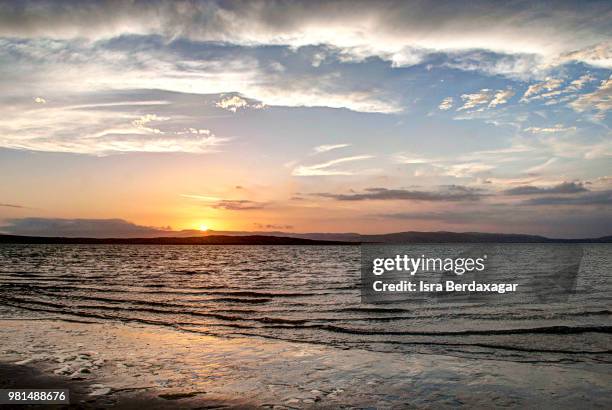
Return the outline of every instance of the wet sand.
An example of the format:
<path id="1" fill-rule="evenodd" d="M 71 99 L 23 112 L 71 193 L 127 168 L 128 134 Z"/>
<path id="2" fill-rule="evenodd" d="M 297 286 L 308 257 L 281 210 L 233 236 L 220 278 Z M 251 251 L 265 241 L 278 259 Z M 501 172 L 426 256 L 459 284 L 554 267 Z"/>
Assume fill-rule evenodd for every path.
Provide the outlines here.
<path id="1" fill-rule="evenodd" d="M 385 408 L 454 408 L 463 406 L 471 408 L 510 407 L 526 408 L 612 408 L 612 366 L 607 363 L 519 363 L 507 361 L 469 359 L 446 356 L 374 352 L 358 349 L 347 350 L 312 344 L 279 342 L 253 338 L 221 338 L 141 324 L 67 322 L 56 320 L 0 320 L 0 337 L 3 341 L 0 350 L 0 384 L 17 388 L 70 386 L 73 407 L 104 407 L 112 405 L 127 408 L 146 406 L 150 408 L 340 408 L 364 407 Z"/>
<path id="2" fill-rule="evenodd" d="M 210 400 L 190 402 L 186 400 L 194 396 L 189 394 L 160 396 L 138 389 L 126 389 L 113 391 L 112 394 L 90 394 L 98 390 L 92 380 L 84 379 L 68 378 L 57 375 L 45 373 L 35 366 L 30 365 L 0 364 L 0 389 L 20 389 L 27 388 L 50 389 L 69 389 L 71 405 L 46 405 L 42 406 L 28 405 L 2 405 L 2 409 L 9 408 L 19 409 L 40 407 L 50 409 L 64 409 L 116 407 L 130 409 L 135 408 L 162 409 L 173 409 L 177 408 L 176 400 L 182 400 L 186 406 L 203 409 L 207 408 L 212 409 L 221 408 L 225 409 L 238 408 L 255 408 L 245 403 L 238 405 L 229 401 Z"/>

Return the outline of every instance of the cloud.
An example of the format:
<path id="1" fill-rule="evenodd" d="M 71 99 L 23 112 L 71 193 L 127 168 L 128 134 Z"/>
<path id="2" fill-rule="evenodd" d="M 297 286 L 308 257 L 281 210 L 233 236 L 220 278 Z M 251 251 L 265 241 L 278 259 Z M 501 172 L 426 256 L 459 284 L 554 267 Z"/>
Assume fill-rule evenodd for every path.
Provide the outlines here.
<path id="1" fill-rule="evenodd" d="M 300 165 L 293 169 L 292 174 L 294 176 L 340 176 L 355 175 L 359 171 L 339 169 L 335 166 L 345 163 L 364 160 L 373 158 L 373 156 L 367 155 L 360 155 L 358 156 L 344 157 L 313 165 Z"/>
<path id="2" fill-rule="evenodd" d="M 477 111 L 483 111 L 487 108 L 494 108 L 500 105 L 506 104 L 511 97 L 515 95 L 514 91 L 510 89 L 503 90 L 481 89 L 479 92 L 461 95 L 461 99 L 465 102 L 462 106 L 456 110 L 459 111 L 467 110 L 477 108 Z"/>
<path id="3" fill-rule="evenodd" d="M 589 185 L 595 187 L 603 188 L 608 189 L 612 189 L 612 176 L 603 176 L 595 179 L 591 181 L 589 181 Z"/>
<path id="4" fill-rule="evenodd" d="M 244 108 L 248 106 L 248 102 L 244 99 L 240 97 L 236 96 L 231 97 L 223 98 L 215 104 L 216 106 L 230 111 L 235 112 L 240 108 Z"/>
<path id="5" fill-rule="evenodd" d="M 507 90 L 500 90 L 496 92 L 493 98 L 490 102 L 488 106 L 491 108 L 507 103 L 509 99 L 515 95 L 515 92 L 509 89 Z"/>
<path id="6" fill-rule="evenodd" d="M 520 100 L 520 102 L 527 102 L 538 97 L 542 97 L 542 93 L 545 91 L 551 91 L 559 89 L 563 85 L 564 80 L 557 78 L 547 77 L 545 81 L 530 85 Z M 552 96 L 556 94 L 548 94 L 544 96 Z"/>
<path id="7" fill-rule="evenodd" d="M 570 83 L 566 89 L 568 91 L 574 92 L 577 91 L 581 90 L 587 84 L 596 80 L 596 79 L 592 74 L 588 73 L 587 73 L 574 80 Z"/>
<path id="8" fill-rule="evenodd" d="M 132 121 L 132 125 L 137 128 L 141 130 L 155 134 L 161 134 L 163 133 L 160 129 L 147 127 L 146 125 L 152 122 L 156 122 L 165 121 L 169 119 L 168 117 L 160 117 L 155 114 L 146 114 Z"/>
<path id="9" fill-rule="evenodd" d="M 581 98 L 577 94 L 589 83 L 595 81 L 596 77 L 590 73 L 586 73 L 570 82 L 564 89 L 562 86 L 564 82 L 563 79 L 548 77 L 545 81 L 535 84 L 531 84 L 519 102 L 525 103 L 529 101 L 540 100 L 546 100 L 543 105 L 552 105 L 570 101 L 576 98 Z"/>
<path id="10" fill-rule="evenodd" d="M 552 127 L 527 127 L 524 131 L 533 133 L 534 134 L 545 134 L 565 132 L 572 131 L 576 131 L 576 126 L 570 127 L 566 127 L 561 124 L 557 124 Z"/>
<path id="11" fill-rule="evenodd" d="M 602 81 L 598 89 L 591 93 L 584 94 L 569 104 L 573 109 L 580 112 L 588 110 L 595 110 L 602 113 L 606 112 L 612 108 L 612 75 L 607 79 Z"/>
<path id="12" fill-rule="evenodd" d="M 424 158 L 420 157 L 416 157 L 406 153 L 396 153 L 393 157 L 394 162 L 402 164 L 427 164 L 436 161 L 435 159 Z"/>
<path id="13" fill-rule="evenodd" d="M 11 204 L 4 203 L 0 203 L 0 207 L 14 208 L 19 209 L 27 209 L 27 207 L 21 205 Z"/>
<path id="14" fill-rule="evenodd" d="M 526 175 L 527 174 L 537 174 L 541 172 L 545 169 L 549 167 L 553 164 L 557 163 L 559 159 L 556 157 L 552 157 L 547 160 L 543 163 L 533 166 L 525 170 Z"/>
<path id="15" fill-rule="evenodd" d="M 84 237 L 148 237 L 163 236 L 173 232 L 166 229 L 138 225 L 121 219 L 72 219 L 50 218 L 20 218 L 7 220 L 8 225 L 0 226 L 0 231 L 10 234 L 30 236 Z"/>
<path id="16" fill-rule="evenodd" d="M 365 189 L 362 193 L 341 194 L 329 193 L 318 193 L 316 196 L 342 201 L 385 200 L 433 201 L 437 202 L 456 201 L 479 201 L 484 195 L 480 190 L 468 187 L 456 185 L 442 186 L 438 191 L 427 191 L 400 189 L 374 188 Z"/>
<path id="17" fill-rule="evenodd" d="M 264 208 L 267 204 L 259 202 L 248 200 L 222 200 L 210 205 L 213 208 L 218 209 L 222 209 L 234 211 L 249 210 L 253 210 L 260 209 Z"/>
<path id="18" fill-rule="evenodd" d="M 612 205 L 612 190 L 606 190 L 604 191 L 590 191 L 584 194 L 576 196 L 565 196 L 547 197 L 535 198 L 524 201 L 520 204 L 525 205 L 541 205 L 545 206 L 562 205 L 600 205 L 605 206 Z"/>
<path id="19" fill-rule="evenodd" d="M 153 113 L 135 114 L 129 110 L 140 111 L 140 108 L 129 107 L 128 111 L 117 113 L 108 106 L 98 107 L 89 106 L 85 107 L 65 105 L 41 109 L 25 110 L 18 106 L 7 108 L 7 112 L 11 114 L 0 121 L 0 147 L 24 150 L 102 155 L 131 152 L 170 153 L 170 152 L 207 153 L 216 151 L 220 145 L 226 143 L 230 139 L 215 136 L 210 130 L 199 128 L 177 128 L 171 118 Z"/>
<path id="20" fill-rule="evenodd" d="M 457 178 L 461 178 L 470 177 L 486 173 L 495 169 L 497 167 L 492 163 L 486 163 L 479 161 L 473 161 L 473 159 L 482 157 L 485 155 L 495 155 L 488 153 L 481 153 L 477 152 L 472 155 L 468 155 L 457 158 L 444 158 L 440 157 L 430 158 L 416 157 L 403 153 L 398 153 L 393 155 L 394 162 L 407 165 L 422 165 L 415 170 L 415 176 L 451 176 Z"/>
<path id="21" fill-rule="evenodd" d="M 13 38 L 0 38 L 0 60 L 6 61 L 9 68 L 3 77 L 3 90 L 5 94 L 43 91 L 49 95 L 59 94 L 53 100 L 63 99 L 66 94 L 113 90 L 163 90 L 192 94 L 222 94 L 217 107 L 236 112 L 245 108 L 260 109 L 266 106 L 313 107 L 343 108 L 359 112 L 384 113 L 388 114 L 402 112 L 398 91 L 392 86 L 393 79 L 385 76 L 382 68 L 365 76 L 360 71 L 341 70 L 336 65 L 321 69 L 309 68 L 295 62 L 295 54 L 303 51 L 286 46 L 269 48 L 250 45 L 237 46 L 180 40 L 166 41 L 157 36 L 109 39 L 94 43 L 77 40 L 60 40 L 36 39 L 19 41 Z M 289 69 L 279 70 L 277 60 L 290 61 Z M 336 62 L 340 55 L 336 52 Z M 375 79 L 366 78 L 373 75 Z"/>
<path id="22" fill-rule="evenodd" d="M 467 163 L 461 163 L 449 165 L 438 166 L 444 170 L 443 173 L 445 175 L 457 177 L 457 178 L 468 177 L 488 172 L 496 168 L 494 165 L 481 163 L 482 162 L 471 162 Z"/>
<path id="23" fill-rule="evenodd" d="M 292 225 L 271 224 L 269 224 L 253 223 L 254 226 L 258 229 L 262 229 L 269 230 L 267 229 L 280 230 L 290 230 L 294 228 L 294 226 Z"/>
<path id="24" fill-rule="evenodd" d="M 557 185 L 546 187 L 540 187 L 529 185 L 520 186 L 503 191 L 502 193 L 506 195 L 529 195 L 552 194 L 574 194 L 588 191 L 581 182 L 564 182 Z"/>
<path id="25" fill-rule="evenodd" d="M 448 54 L 448 60 L 442 64 L 445 67 L 470 72 L 475 72 L 483 74 L 487 76 L 502 76 L 514 80 L 526 81 L 535 78 L 541 78 L 553 68 L 548 61 L 548 59 L 536 54 L 517 53 L 511 54 L 504 54 L 479 50 L 466 50 L 464 51 L 456 51 Z"/>
<path id="26" fill-rule="evenodd" d="M 324 145 L 316 146 L 313 150 L 317 153 L 322 153 L 331 151 L 337 149 L 348 147 L 351 145 L 349 144 L 335 144 L 331 145 L 328 144 Z"/>
<path id="27" fill-rule="evenodd" d="M 445 98 L 444 98 L 438 107 L 441 110 L 448 110 L 452 108 L 453 104 L 453 98 L 451 97 L 447 97 Z"/>
<path id="28" fill-rule="evenodd" d="M 608 40 L 600 43 L 578 50 L 562 54 L 559 59 L 562 61 L 579 61 L 598 67 L 610 68 L 612 65 L 612 45 Z"/>
<path id="29" fill-rule="evenodd" d="M 255 109 L 261 109 L 265 107 L 265 105 L 261 103 L 252 103 L 248 101 L 248 100 L 236 95 L 229 97 L 225 97 L 215 103 L 216 106 L 232 112 L 237 112 L 237 110 L 242 109 L 250 108 Z"/>
<path id="30" fill-rule="evenodd" d="M 250 210 L 260 209 L 265 208 L 268 204 L 266 203 L 240 199 L 224 199 L 214 196 L 190 194 L 181 194 L 180 196 L 185 198 L 194 199 L 200 201 L 207 202 L 209 207 L 216 209 L 221 209 L 233 211 Z M 244 189 L 241 187 L 236 189 L 240 190 Z"/>
<path id="31" fill-rule="evenodd" d="M 489 103 L 493 97 L 493 91 L 490 89 L 483 89 L 478 92 L 471 94 L 465 94 L 461 95 L 461 99 L 464 101 L 464 105 L 456 111 L 460 111 L 474 108 L 479 106 L 484 105 Z"/>
<path id="32" fill-rule="evenodd" d="M 518 5 L 514 3 L 477 1 L 456 6 L 455 2 L 443 1 L 434 8 L 423 2 L 390 0 L 374 3 L 365 1 L 305 2 L 298 1 L 289 3 L 263 0 L 246 4 L 239 2 L 61 2 L 41 1 L 34 3 L 4 2 L 0 10 L 0 36 L 21 38 L 84 39 L 99 40 L 128 35 L 161 35 L 165 39 L 187 38 L 198 41 L 248 45 L 285 45 L 295 48 L 306 45 L 325 44 L 339 48 L 355 58 L 380 57 L 398 65 L 418 64 L 423 50 L 442 51 L 490 50 L 499 53 L 537 55 L 546 62 L 582 61 L 603 66 L 611 65 L 606 42 L 611 11 L 606 2 L 590 3 L 588 7 L 579 7 L 575 2 L 565 1 L 556 2 L 553 7 L 544 7 L 538 3 Z M 319 59 L 312 59 L 313 64 L 320 64 Z"/>
<path id="33" fill-rule="evenodd" d="M 179 195 L 182 197 L 204 201 L 217 201 L 221 200 L 221 198 L 213 196 L 200 195 L 190 194 L 183 194 Z"/>

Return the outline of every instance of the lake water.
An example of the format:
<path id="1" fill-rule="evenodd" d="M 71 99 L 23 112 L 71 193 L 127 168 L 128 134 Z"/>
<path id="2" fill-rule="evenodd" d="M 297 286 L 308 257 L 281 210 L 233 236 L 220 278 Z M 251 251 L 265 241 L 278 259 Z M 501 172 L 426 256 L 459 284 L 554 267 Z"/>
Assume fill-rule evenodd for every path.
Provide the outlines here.
<path id="1" fill-rule="evenodd" d="M 493 359 L 526 362 L 565 362 L 610 363 L 612 356 L 611 318 L 612 292 L 612 245 L 583 245 L 584 256 L 573 294 L 565 301 L 541 303 L 430 303 L 362 304 L 360 296 L 360 246 L 148 246 L 126 245 L 0 245 L 0 316 L 13 315 L 106 321 L 126 321 L 162 325 L 186 331 L 225 337 L 258 337 L 335 346 L 347 349 L 360 348 L 373 351 L 436 354 L 478 359 Z"/>

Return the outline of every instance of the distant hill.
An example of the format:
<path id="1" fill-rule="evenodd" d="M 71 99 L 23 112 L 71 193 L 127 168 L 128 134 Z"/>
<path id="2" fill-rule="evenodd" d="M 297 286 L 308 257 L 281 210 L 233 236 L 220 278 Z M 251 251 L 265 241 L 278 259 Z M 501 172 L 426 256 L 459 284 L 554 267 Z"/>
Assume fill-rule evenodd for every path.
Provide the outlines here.
<path id="1" fill-rule="evenodd" d="M 187 236 L 139 238 L 91 238 L 47 237 L 8 235 L 0 234 L 0 243 L 33 243 L 60 244 L 151 244 L 184 245 L 340 245 L 366 243 L 612 243 L 612 236 L 596 238 L 572 239 L 556 239 L 533 235 L 468 232 L 463 233 L 449 232 L 403 232 L 374 235 L 362 235 L 355 233 L 291 233 L 275 232 L 265 235 L 261 233 L 235 232 L 203 232 L 195 231 L 201 234 L 197 236 Z"/>
<path id="2" fill-rule="evenodd" d="M 168 237 L 146 238 L 78 238 L 56 237 L 44 237 L 9 235 L 0 235 L 0 243 L 44 244 L 132 244 L 155 245 L 338 245 L 355 244 L 347 242 L 314 240 L 298 238 L 256 235 L 235 236 L 225 235 L 214 235 L 194 237 Z"/>
<path id="3" fill-rule="evenodd" d="M 612 243 L 612 235 L 598 238 L 590 238 L 568 239 L 548 238 L 543 236 L 522 234 L 489 233 L 473 232 L 449 232 L 445 231 L 433 232 L 423 232 L 413 231 L 382 234 L 365 235 L 356 233 L 290 233 L 275 231 L 277 232 L 256 232 L 258 234 L 266 234 L 278 236 L 306 239 L 330 241 L 353 242 L 396 243 Z M 253 235 L 255 232 L 224 231 L 224 235 Z M 221 233 L 214 231 L 208 231 L 203 235 L 213 235 Z"/>

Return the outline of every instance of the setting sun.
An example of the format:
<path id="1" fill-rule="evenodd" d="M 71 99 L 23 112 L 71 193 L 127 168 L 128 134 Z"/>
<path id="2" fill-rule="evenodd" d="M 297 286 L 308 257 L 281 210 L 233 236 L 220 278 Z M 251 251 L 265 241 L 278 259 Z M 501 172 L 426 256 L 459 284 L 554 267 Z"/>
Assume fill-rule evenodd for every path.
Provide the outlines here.
<path id="1" fill-rule="evenodd" d="M 209 229 L 208 226 L 204 225 L 205 224 L 200 224 L 199 226 L 199 230 L 202 231 L 207 231 Z"/>

